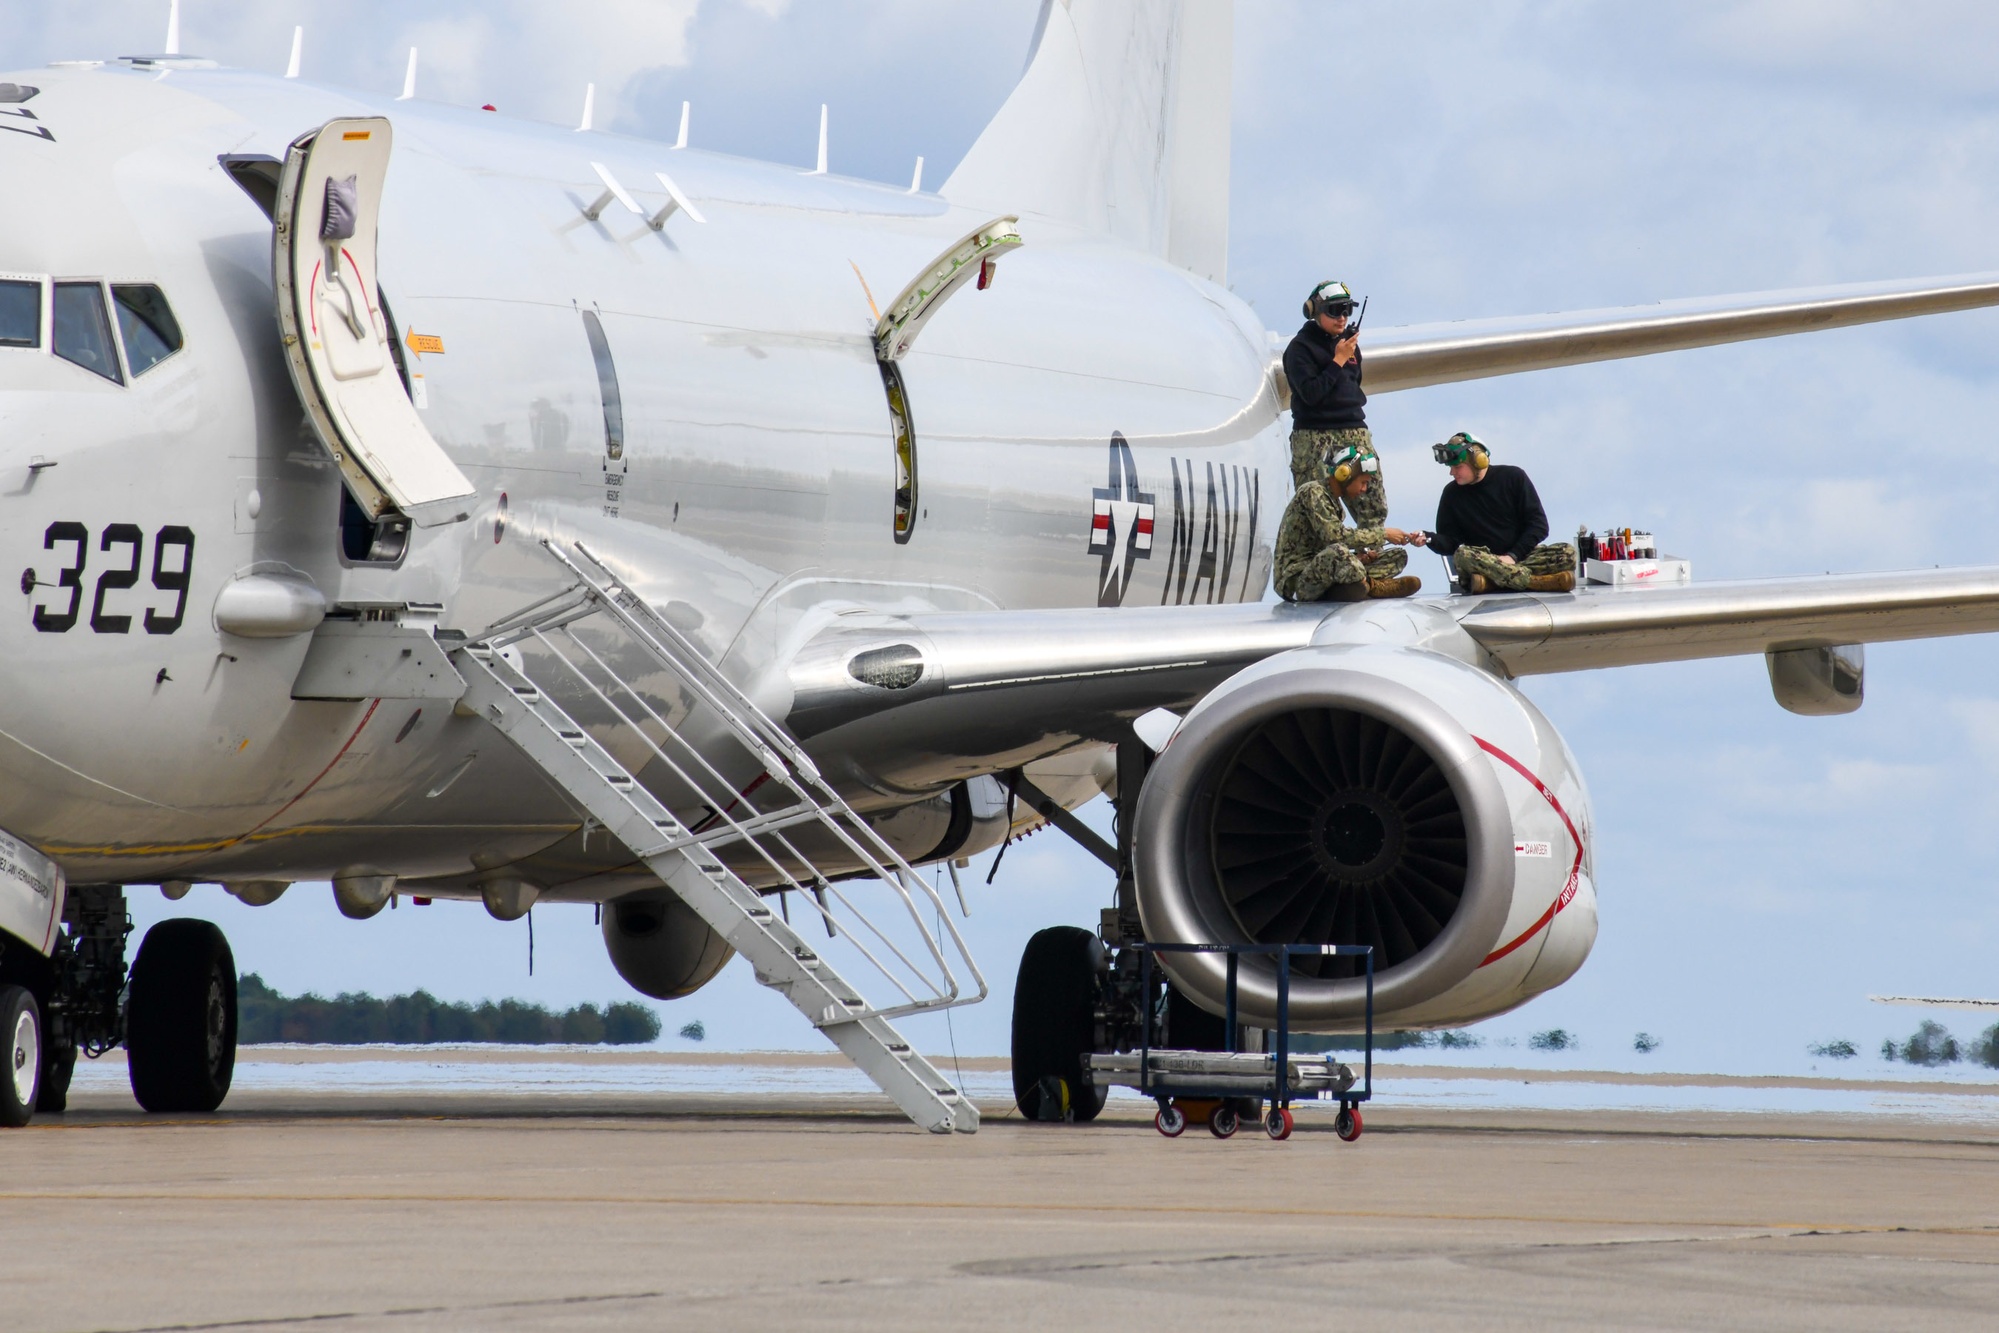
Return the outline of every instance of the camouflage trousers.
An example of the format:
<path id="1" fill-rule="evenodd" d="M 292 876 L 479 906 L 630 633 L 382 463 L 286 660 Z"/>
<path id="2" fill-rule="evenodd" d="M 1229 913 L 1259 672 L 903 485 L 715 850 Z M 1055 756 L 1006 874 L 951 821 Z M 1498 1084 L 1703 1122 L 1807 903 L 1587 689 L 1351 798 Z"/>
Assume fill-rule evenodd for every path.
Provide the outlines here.
<path id="1" fill-rule="evenodd" d="M 1453 564 L 1461 582 L 1472 574 L 1483 575 L 1494 588 L 1512 591 L 1526 591 L 1532 576 L 1575 571 L 1576 555 L 1574 547 L 1566 542 L 1537 546 L 1526 558 L 1509 566 L 1485 548 L 1474 546 L 1462 546 L 1454 553 Z"/>
<path id="2" fill-rule="evenodd" d="M 1343 430 L 1292 430 L 1291 435 L 1291 491 L 1308 482 L 1323 482 L 1325 478 L 1325 462 L 1342 444 L 1356 444 L 1373 455 L 1373 433 L 1363 426 L 1348 426 Z M 1381 474 L 1376 471 L 1365 497 L 1370 503 L 1381 491 Z M 1387 502 L 1383 500 L 1380 513 L 1387 517 Z M 1379 528 L 1379 524 L 1361 524 L 1361 528 Z"/>
<path id="3" fill-rule="evenodd" d="M 1310 559 L 1280 566 L 1275 572 L 1274 587 L 1280 597 L 1288 601 L 1307 602 L 1320 600 L 1331 587 L 1359 583 L 1367 580 L 1398 577 L 1406 567 L 1408 553 L 1400 547 L 1387 547 L 1375 552 L 1354 552 L 1344 545 L 1326 546 Z"/>

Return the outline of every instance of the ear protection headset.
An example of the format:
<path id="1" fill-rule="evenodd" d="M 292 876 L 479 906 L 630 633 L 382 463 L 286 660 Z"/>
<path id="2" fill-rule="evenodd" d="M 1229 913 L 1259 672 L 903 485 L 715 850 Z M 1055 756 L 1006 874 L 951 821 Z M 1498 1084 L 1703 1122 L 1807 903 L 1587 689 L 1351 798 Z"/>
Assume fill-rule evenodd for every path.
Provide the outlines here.
<path id="1" fill-rule="evenodd" d="M 1343 487 L 1360 473 L 1379 473 L 1378 459 L 1372 454 L 1364 451 L 1357 445 L 1344 446 L 1328 462 L 1328 475 L 1336 485 Z"/>
<path id="2" fill-rule="evenodd" d="M 1322 314 L 1351 313 L 1355 303 L 1351 290 L 1345 283 L 1334 280 L 1328 280 L 1317 285 L 1308 296 L 1303 306 L 1304 317 L 1314 321 Z"/>
<path id="3" fill-rule="evenodd" d="M 1467 462 L 1477 470 L 1486 470 L 1490 465 L 1489 451 L 1483 442 L 1469 432 L 1458 432 L 1442 443 L 1433 445 L 1433 458 L 1441 465 L 1452 466 L 1461 462 Z"/>

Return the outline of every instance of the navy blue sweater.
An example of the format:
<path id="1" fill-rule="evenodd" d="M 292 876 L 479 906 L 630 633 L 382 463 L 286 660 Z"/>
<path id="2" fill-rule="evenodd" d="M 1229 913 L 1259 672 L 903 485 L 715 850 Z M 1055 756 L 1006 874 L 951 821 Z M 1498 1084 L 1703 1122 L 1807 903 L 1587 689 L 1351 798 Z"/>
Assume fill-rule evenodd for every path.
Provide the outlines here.
<path id="1" fill-rule="evenodd" d="M 1445 556 L 1453 555 L 1460 546 L 1480 546 L 1495 555 L 1510 555 L 1517 561 L 1525 559 L 1549 534 L 1549 523 L 1530 477 L 1518 466 L 1496 464 L 1489 467 L 1482 480 L 1469 485 L 1446 484 L 1440 498 L 1431 546 Z"/>
<path id="2" fill-rule="evenodd" d="M 1361 386 L 1362 368 L 1360 351 L 1357 345 L 1352 359 L 1343 367 L 1334 363 L 1334 340 L 1316 321 L 1308 321 L 1288 345 L 1282 361 L 1290 392 L 1294 430 L 1333 430 L 1364 426 L 1366 395 Z"/>

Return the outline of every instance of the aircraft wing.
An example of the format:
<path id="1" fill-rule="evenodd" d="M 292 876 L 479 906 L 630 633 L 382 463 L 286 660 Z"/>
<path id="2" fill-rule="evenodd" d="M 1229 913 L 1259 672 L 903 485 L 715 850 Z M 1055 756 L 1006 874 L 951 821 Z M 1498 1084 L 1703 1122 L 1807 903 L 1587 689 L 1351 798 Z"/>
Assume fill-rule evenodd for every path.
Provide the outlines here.
<path id="1" fill-rule="evenodd" d="M 1999 305 L 1999 273 L 1978 274 L 1675 300 L 1637 307 L 1375 329 L 1371 324 L 1364 332 L 1366 388 L 1369 394 L 1833 328 Z"/>
<path id="2" fill-rule="evenodd" d="M 1512 676 L 1778 651 L 1792 648 L 1871 643 L 1999 631 L 1999 566 L 1877 574 L 1835 575 L 1695 584 L 1630 591 L 1587 591 L 1561 596 L 1490 596 L 1467 600 L 1459 624 Z"/>
<path id="3" fill-rule="evenodd" d="M 810 639 L 790 662 L 790 707 L 776 710 L 836 780 L 912 795 L 1049 756 L 1086 742 L 1119 742 L 1137 716 L 1156 708 L 1184 710 L 1233 673 L 1276 653 L 1317 643 L 1469 649 L 1450 629 L 1453 618 L 1502 675 L 1516 676 L 1783 650 L 1999 631 L 1999 567 L 1775 579 L 1555 595 L 1501 595 L 1335 605 L 1258 604 L 923 614 L 840 623 Z"/>
<path id="4" fill-rule="evenodd" d="M 1130 721 L 1155 708 L 1185 709 L 1234 672 L 1276 653 L 1307 645 L 1331 610 L 1329 606 L 1255 603 L 1184 607 L 1060 609 L 897 616 L 856 625 L 847 619 L 812 638 L 791 661 L 785 723 L 835 778 L 892 791 L 922 792 L 1062 752 L 1083 741 L 1116 742 L 1129 734 Z"/>

